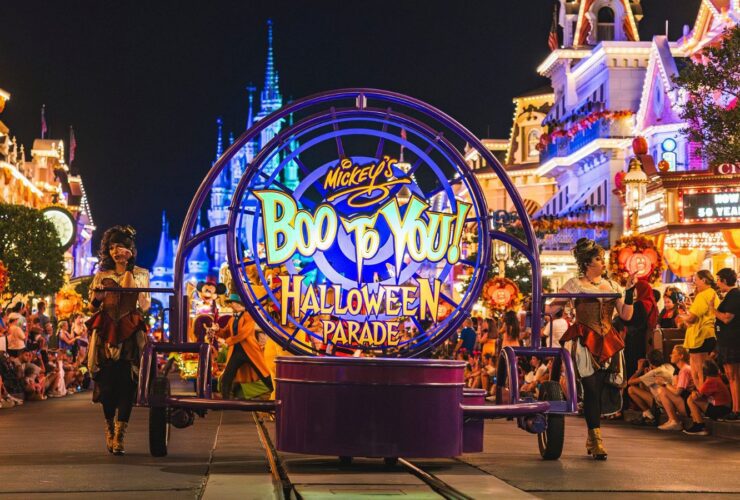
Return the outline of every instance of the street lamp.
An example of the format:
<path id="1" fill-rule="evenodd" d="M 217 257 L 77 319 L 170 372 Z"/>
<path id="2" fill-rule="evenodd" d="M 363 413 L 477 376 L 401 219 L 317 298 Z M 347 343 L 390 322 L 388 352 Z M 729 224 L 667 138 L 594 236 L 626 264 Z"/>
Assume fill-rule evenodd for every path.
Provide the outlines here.
<path id="1" fill-rule="evenodd" d="M 505 268 L 506 264 L 511 258 L 511 246 L 502 240 L 494 239 L 493 244 L 493 253 L 494 258 L 497 262 L 499 270 L 499 276 L 503 277 L 505 273 Z"/>
<path id="2" fill-rule="evenodd" d="M 626 202 L 625 205 L 630 214 L 631 231 L 636 234 L 638 231 L 638 218 L 639 210 L 646 197 L 647 191 L 648 178 L 642 167 L 642 163 L 637 157 L 633 157 L 629 163 L 629 170 L 623 180 L 625 187 Z"/>

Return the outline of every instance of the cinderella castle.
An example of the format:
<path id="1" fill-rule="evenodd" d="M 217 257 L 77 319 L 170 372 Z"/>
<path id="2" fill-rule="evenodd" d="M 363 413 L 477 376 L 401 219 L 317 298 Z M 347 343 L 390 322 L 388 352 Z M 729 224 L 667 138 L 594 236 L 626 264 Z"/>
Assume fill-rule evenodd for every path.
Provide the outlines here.
<path id="1" fill-rule="evenodd" d="M 202 216 L 207 217 L 207 226 L 211 227 L 227 223 L 229 208 L 234 193 L 247 164 L 252 160 L 259 150 L 281 131 L 283 123 L 278 122 L 262 131 L 260 137 L 246 144 L 230 161 L 229 167 L 224 169 L 211 191 L 210 208 L 199 217 L 196 233 L 203 229 Z M 255 86 L 248 86 L 248 109 L 246 129 L 283 106 L 283 98 L 279 89 L 279 78 L 274 62 L 272 20 L 267 20 L 267 34 L 268 44 L 264 86 L 260 94 L 259 113 L 254 114 L 254 98 Z M 201 244 L 192 251 L 187 262 L 186 279 L 193 282 L 204 281 L 209 277 L 217 277 L 221 266 L 227 259 L 225 236 L 211 240 L 211 245 Z M 151 270 L 152 276 L 152 287 L 172 288 L 173 284 L 174 255 L 177 243 L 175 238 L 171 238 L 166 214 L 162 215 L 162 228 L 157 256 Z M 281 182 L 292 190 L 299 184 L 298 165 L 291 161 L 281 173 Z M 216 152 L 213 164 L 221 157 L 224 149 L 223 120 L 219 117 L 216 121 L 217 129 Z M 272 169 L 276 168 L 281 159 L 274 157 Z M 167 296 L 153 298 L 159 299 L 166 306 Z M 229 146 L 234 142 L 234 134 L 229 134 Z"/>

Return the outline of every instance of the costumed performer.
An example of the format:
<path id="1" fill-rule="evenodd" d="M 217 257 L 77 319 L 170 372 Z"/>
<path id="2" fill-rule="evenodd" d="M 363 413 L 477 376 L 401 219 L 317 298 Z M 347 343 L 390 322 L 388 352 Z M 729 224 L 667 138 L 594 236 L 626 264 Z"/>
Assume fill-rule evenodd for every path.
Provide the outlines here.
<path id="1" fill-rule="evenodd" d="M 622 405 L 621 394 L 624 383 L 624 342 L 612 325 L 612 320 L 615 310 L 623 320 L 630 320 L 633 313 L 635 274 L 629 277 L 626 291 L 616 282 L 605 277 L 604 249 L 592 240 L 581 237 L 572 251 L 581 276 L 572 278 L 563 285 L 560 292 L 581 293 L 614 293 L 623 294 L 623 298 L 605 299 L 575 299 L 575 321 L 561 337 L 560 342 L 571 354 L 577 375 L 582 385 L 584 414 L 588 429 L 586 445 L 587 453 L 597 460 L 605 460 L 607 456 L 600 430 L 600 418 L 602 414 L 612 414 L 618 412 Z M 564 305 L 564 301 L 559 301 L 550 308 Z M 611 404 L 606 405 L 604 399 Z"/>
<path id="2" fill-rule="evenodd" d="M 227 299 L 228 304 L 234 312 L 225 327 L 219 329 L 215 323 L 214 328 L 218 328 L 215 332 L 216 336 L 225 339 L 228 348 L 226 365 L 221 377 L 221 393 L 223 399 L 232 399 L 233 382 L 242 383 L 242 391 L 247 384 L 252 386 L 253 390 L 243 394 L 245 398 L 255 397 L 273 391 L 273 383 L 261 348 L 258 341 L 255 321 L 245 310 L 245 308 L 238 295 L 232 293 Z"/>
<path id="3" fill-rule="evenodd" d="M 89 345 L 87 363 L 96 387 L 92 400 L 102 403 L 106 424 L 106 444 L 109 452 L 119 456 L 124 454 L 124 438 L 135 398 L 141 354 L 147 342 L 146 328 L 143 313 L 149 309 L 151 301 L 149 293 L 120 293 L 99 291 L 103 288 L 149 288 L 149 271 L 135 265 L 136 247 L 134 242 L 135 232 L 131 226 L 115 226 L 104 232 L 99 251 L 99 267 L 90 286 L 91 305 L 97 310 L 86 323 L 91 334 Z"/>

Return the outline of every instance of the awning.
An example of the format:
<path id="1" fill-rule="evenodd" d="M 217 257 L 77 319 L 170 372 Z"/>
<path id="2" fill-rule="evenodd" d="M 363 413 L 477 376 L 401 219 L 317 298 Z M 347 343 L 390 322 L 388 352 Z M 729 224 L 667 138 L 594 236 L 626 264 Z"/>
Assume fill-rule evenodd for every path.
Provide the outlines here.
<path id="1" fill-rule="evenodd" d="M 585 212 L 587 208 L 605 207 L 607 198 L 608 188 L 608 182 L 605 178 L 603 181 L 591 187 L 575 199 L 573 203 L 561 208 L 557 215 L 559 216 L 572 215 L 576 215 L 580 212 Z"/>
<path id="2" fill-rule="evenodd" d="M 536 218 L 544 216 L 554 216 L 561 212 L 564 208 L 568 206 L 569 190 L 568 186 L 560 190 L 531 217 Z"/>

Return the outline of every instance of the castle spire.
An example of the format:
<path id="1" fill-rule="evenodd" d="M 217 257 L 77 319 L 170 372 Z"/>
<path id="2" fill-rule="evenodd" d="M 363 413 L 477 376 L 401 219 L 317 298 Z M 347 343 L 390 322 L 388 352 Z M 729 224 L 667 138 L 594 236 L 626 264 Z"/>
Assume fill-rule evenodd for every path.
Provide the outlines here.
<path id="1" fill-rule="evenodd" d="M 277 80 L 274 64 L 273 41 L 273 36 L 272 19 L 267 19 L 268 33 L 268 47 L 264 91 L 268 95 L 269 99 L 273 97 L 274 93 L 278 93 L 276 88 Z"/>
<path id="2" fill-rule="evenodd" d="M 168 269 L 171 273 L 173 262 L 173 257 L 172 246 L 169 239 L 169 230 L 165 212 L 163 209 L 162 216 L 162 226 L 157 256 L 153 266 L 155 275 L 159 275 L 160 272 L 166 273 Z M 157 268 L 161 268 L 161 271 L 158 272 Z"/>
<path id="3" fill-rule="evenodd" d="M 218 117 L 216 121 L 217 125 L 217 135 L 216 156 L 214 162 L 218 160 L 222 156 L 223 152 L 223 130 L 222 132 L 223 121 L 221 117 Z"/>
<path id="4" fill-rule="evenodd" d="M 246 130 L 250 129 L 253 125 L 254 121 L 253 116 L 253 101 L 254 93 L 257 89 L 251 82 L 246 88 L 248 92 L 248 114 L 246 126 Z"/>

